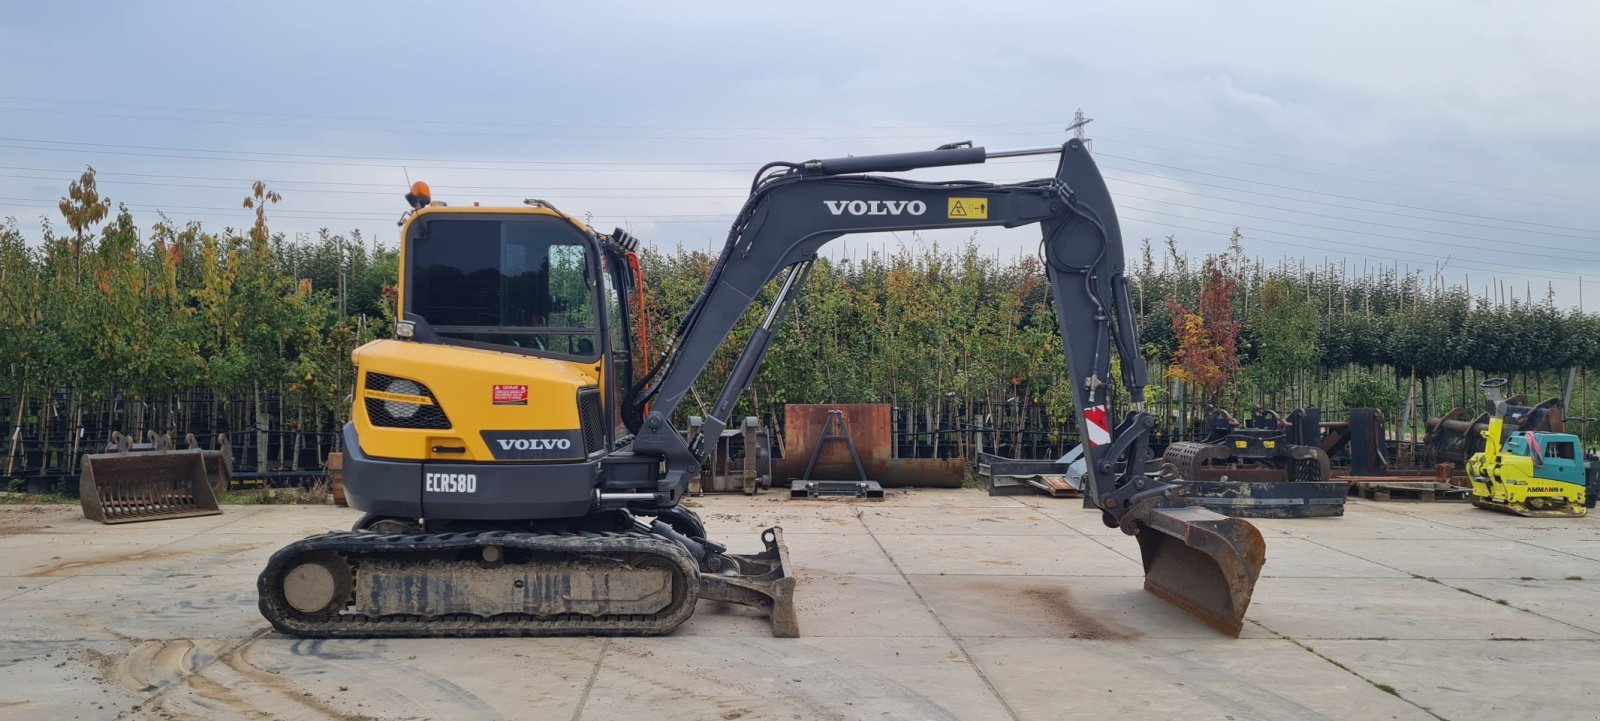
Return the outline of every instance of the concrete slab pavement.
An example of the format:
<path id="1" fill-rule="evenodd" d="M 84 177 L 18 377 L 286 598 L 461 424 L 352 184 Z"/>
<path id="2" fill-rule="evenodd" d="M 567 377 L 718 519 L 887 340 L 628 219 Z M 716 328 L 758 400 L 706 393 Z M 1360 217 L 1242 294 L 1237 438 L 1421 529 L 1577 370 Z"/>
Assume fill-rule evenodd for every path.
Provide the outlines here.
<path id="1" fill-rule="evenodd" d="M 1593 718 L 1600 657 L 1600 519 L 1520 519 L 1449 504 L 1351 503 L 1344 518 L 1261 522 L 1269 558 L 1241 639 L 1226 639 L 1143 591 L 1136 543 L 1072 499 L 988 496 L 973 490 L 892 491 L 885 501 L 787 501 L 778 493 L 693 499 L 714 534 L 738 551 L 757 550 L 756 530 L 782 523 L 800 579 L 797 601 L 804 639 L 771 639 L 765 621 L 744 609 L 703 602 L 695 617 L 668 638 L 306 641 L 274 635 L 256 611 L 255 575 L 272 551 L 301 535 L 348 527 L 358 514 L 333 507 L 227 506 L 223 516 L 116 527 L 83 521 L 74 507 L 0 507 L 0 720 L 11 719 L 575 719 L 1146 719 L 1366 719 Z"/>

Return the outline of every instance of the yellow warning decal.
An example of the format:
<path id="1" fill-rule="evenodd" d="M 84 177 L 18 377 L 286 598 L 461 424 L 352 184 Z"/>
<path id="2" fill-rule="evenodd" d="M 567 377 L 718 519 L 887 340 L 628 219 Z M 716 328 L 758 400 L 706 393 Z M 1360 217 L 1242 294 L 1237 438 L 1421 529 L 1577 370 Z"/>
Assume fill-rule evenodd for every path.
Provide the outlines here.
<path id="1" fill-rule="evenodd" d="M 1271 440 L 1267 440 L 1263 442 L 1265 448 L 1271 449 L 1275 448 L 1276 442 Z"/>
<path id="2" fill-rule="evenodd" d="M 1240 449 L 1244 449 L 1248 447 L 1248 442 L 1246 441 L 1240 440 L 1235 442 L 1235 446 Z"/>
<path id="3" fill-rule="evenodd" d="M 419 395 L 405 394 L 374 390 L 364 390 L 363 395 L 368 398 L 389 402 L 407 403 L 417 405 L 433 405 L 432 399 L 426 396 Z"/>
<path id="4" fill-rule="evenodd" d="M 952 197 L 947 199 L 948 218 L 958 220 L 988 220 L 988 198 L 960 197 Z"/>

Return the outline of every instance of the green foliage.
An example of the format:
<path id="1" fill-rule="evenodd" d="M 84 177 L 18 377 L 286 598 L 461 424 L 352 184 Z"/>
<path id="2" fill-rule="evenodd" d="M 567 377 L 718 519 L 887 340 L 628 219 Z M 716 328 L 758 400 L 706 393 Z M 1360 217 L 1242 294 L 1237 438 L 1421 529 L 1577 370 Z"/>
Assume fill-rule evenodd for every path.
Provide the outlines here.
<path id="1" fill-rule="evenodd" d="M 1344 408 L 1376 408 L 1387 416 L 1393 418 L 1403 400 L 1401 393 L 1391 384 L 1375 377 L 1371 374 L 1359 374 L 1354 377 L 1348 385 L 1341 390 L 1339 400 Z"/>
<path id="2" fill-rule="evenodd" d="M 198 222 L 180 224 L 164 217 L 143 234 L 124 207 L 111 212 L 112 200 L 101 196 L 91 169 L 71 185 L 60 206 L 73 235 L 58 236 L 46 225 L 41 242 L 31 245 L 9 220 L 0 232 L 0 394 L 40 396 L 67 387 L 88 399 L 116 397 L 159 400 L 176 391 L 206 387 L 226 393 L 242 391 L 256 385 L 287 390 L 291 403 L 303 403 L 336 422 L 349 412 L 342 398 L 349 393 L 348 353 L 359 343 L 388 333 L 392 320 L 383 291 L 395 281 L 395 251 L 363 244 L 359 236 L 349 238 L 323 233 L 315 242 L 288 244 L 270 232 L 267 211 L 281 196 L 256 183 L 244 204 L 255 220 L 244 234 L 207 232 Z M 326 279 L 321 290 L 313 278 Z"/>
<path id="3" fill-rule="evenodd" d="M 61 204 L 67 236 L 46 225 L 39 238 L 25 238 L 12 221 L 0 225 L 0 395 L 41 397 L 67 387 L 89 398 L 161 399 L 164 394 L 206 386 L 226 395 L 273 387 L 311 410 L 308 421 L 326 429 L 348 414 L 351 349 L 393 331 L 396 250 L 327 231 L 291 240 L 271 233 L 268 216 L 280 196 L 259 183 L 247 190 L 240 233 L 165 218 L 145 229 L 100 192 L 91 168 L 70 185 Z M 1408 376 L 1446 381 L 1460 368 L 1521 376 L 1570 367 L 1600 368 L 1600 318 L 1522 299 L 1507 303 L 1474 297 L 1421 275 L 1378 270 L 1357 275 L 1342 267 L 1265 266 L 1244 256 L 1245 239 L 1235 233 L 1227 254 L 1196 262 L 1177 250 L 1176 239 L 1143 244 L 1129 269 L 1132 310 L 1154 368 L 1192 364 L 1184 348 L 1205 350 L 1206 384 L 1183 398 L 1214 397 L 1238 410 L 1247 391 L 1274 397 L 1353 365 L 1372 370 L 1340 391 L 1346 405 L 1377 407 L 1392 413 L 1402 401 L 1390 380 Z M 981 251 L 975 237 L 956 247 L 923 246 L 914 235 L 907 247 L 837 262 L 819 261 L 774 342 L 741 413 L 763 412 L 786 402 L 889 402 L 906 410 L 1013 401 L 1044 402 L 1056 418 L 1069 415 L 1071 399 L 1051 295 L 1037 259 Z M 716 257 L 703 251 L 644 252 L 651 349 L 659 355 L 692 300 L 700 293 Z M 777 291 L 773 282 L 713 360 L 684 410 L 712 401 L 751 329 Z M 1149 389 L 1152 401 L 1183 390 L 1159 384 Z"/>
<path id="4" fill-rule="evenodd" d="M 1285 279 L 1271 279 L 1261 290 L 1259 311 L 1250 320 L 1248 327 L 1254 340 L 1255 356 L 1249 375 L 1259 387 L 1274 397 L 1285 390 L 1297 374 L 1315 366 L 1319 353 L 1317 332 L 1320 324 L 1314 306 Z"/>

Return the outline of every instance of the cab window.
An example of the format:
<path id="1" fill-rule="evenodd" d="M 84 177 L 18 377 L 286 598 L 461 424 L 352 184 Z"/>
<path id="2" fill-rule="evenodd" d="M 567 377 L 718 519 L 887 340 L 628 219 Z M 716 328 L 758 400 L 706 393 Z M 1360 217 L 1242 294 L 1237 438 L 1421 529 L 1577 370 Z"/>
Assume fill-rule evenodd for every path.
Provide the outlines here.
<path id="1" fill-rule="evenodd" d="M 1570 441 L 1555 441 L 1547 444 L 1545 455 L 1546 458 L 1557 459 L 1576 460 L 1576 455 L 1575 444 Z"/>
<path id="2" fill-rule="evenodd" d="M 609 334 L 610 347 L 614 354 L 609 365 L 608 392 L 616 391 L 616 398 L 621 398 L 632 379 L 633 369 L 638 360 L 633 358 L 633 350 L 624 301 L 621 295 L 624 287 L 619 274 L 623 270 L 613 257 L 601 252 L 600 256 L 601 266 L 602 298 L 605 305 L 606 318 Z M 621 401 L 613 404 L 613 423 L 619 435 L 625 432 L 621 416 Z"/>
<path id="3" fill-rule="evenodd" d="M 511 218 L 439 218 L 419 220 L 408 240 L 406 310 L 422 317 L 439 336 L 449 341 L 510 348 L 555 355 L 593 357 L 598 351 L 596 308 L 589 284 L 591 260 L 583 235 L 563 220 L 547 216 L 527 216 Z"/>

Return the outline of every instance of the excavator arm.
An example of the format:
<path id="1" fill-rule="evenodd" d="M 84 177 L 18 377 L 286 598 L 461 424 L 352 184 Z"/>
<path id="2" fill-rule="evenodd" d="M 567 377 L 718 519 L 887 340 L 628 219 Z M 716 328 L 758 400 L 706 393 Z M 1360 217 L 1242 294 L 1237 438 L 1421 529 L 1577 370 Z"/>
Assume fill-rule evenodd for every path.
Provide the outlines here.
<path id="1" fill-rule="evenodd" d="M 1059 147 L 992 152 L 980 147 L 947 146 L 931 151 L 768 164 L 758 175 L 704 289 L 681 322 L 660 361 L 630 393 L 623 416 L 634 433 L 633 453 L 661 458 L 665 470 L 654 489 L 602 488 L 601 499 L 648 500 L 661 509 L 676 505 L 729 420 L 739 395 L 749 387 L 771 340 L 823 246 L 847 234 L 988 226 L 1015 227 L 1038 223 L 1048 279 L 1051 283 L 1077 415 L 1088 459 L 1086 505 L 1100 510 L 1106 523 L 1138 538 L 1146 576 L 1146 589 L 1226 633 L 1237 636 L 1264 558 L 1264 543 L 1253 525 L 1186 504 L 1182 481 L 1151 472 L 1148 438 L 1154 420 L 1143 410 L 1146 370 L 1129 304 L 1120 229 L 1105 181 L 1082 143 L 1074 139 Z M 685 438 L 671 424 L 672 414 L 766 284 L 783 275 L 776 299 L 752 334 L 699 431 Z M 1021 183 L 929 182 L 874 174 L 980 163 L 997 157 L 1060 154 L 1055 176 Z M 1112 393 L 1121 386 L 1128 409 L 1120 420 L 1111 419 Z"/>

